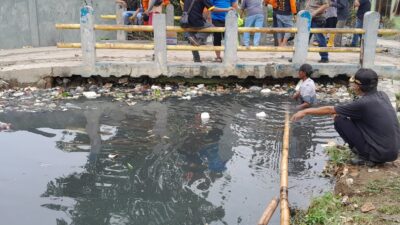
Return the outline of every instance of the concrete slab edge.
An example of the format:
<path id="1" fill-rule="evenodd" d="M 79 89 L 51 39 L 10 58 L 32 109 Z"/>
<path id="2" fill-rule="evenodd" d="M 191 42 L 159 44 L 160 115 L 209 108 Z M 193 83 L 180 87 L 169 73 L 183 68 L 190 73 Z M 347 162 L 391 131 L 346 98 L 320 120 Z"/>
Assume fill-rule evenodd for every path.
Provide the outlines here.
<path id="1" fill-rule="evenodd" d="M 266 63 L 244 63 L 233 66 L 211 63 L 169 63 L 167 69 L 168 73 L 164 74 L 151 62 L 128 63 L 108 62 L 97 62 L 93 71 L 90 67 L 82 66 L 40 67 L 42 68 L 27 68 L 16 70 L 6 70 L 0 71 L 0 79 L 7 81 L 11 80 L 21 84 L 26 84 L 35 83 L 46 77 L 70 77 L 74 75 L 79 75 L 83 77 L 89 77 L 93 75 L 98 75 L 104 77 L 108 77 L 112 76 L 119 77 L 127 75 L 133 77 L 148 76 L 152 78 L 156 78 L 162 75 L 169 77 L 180 76 L 187 78 L 192 78 L 198 76 L 205 78 L 233 76 L 244 79 L 248 77 L 262 78 L 271 77 L 276 78 L 293 77 L 297 77 L 297 71 L 300 65 L 287 63 L 288 64 Z M 315 71 L 312 77 L 319 77 L 325 75 L 332 78 L 342 74 L 352 75 L 360 68 L 358 65 L 338 63 L 331 63 L 327 64 L 311 64 Z M 373 68 L 380 76 L 391 78 L 400 78 L 400 71 L 396 66 L 388 65 L 373 66 Z"/>

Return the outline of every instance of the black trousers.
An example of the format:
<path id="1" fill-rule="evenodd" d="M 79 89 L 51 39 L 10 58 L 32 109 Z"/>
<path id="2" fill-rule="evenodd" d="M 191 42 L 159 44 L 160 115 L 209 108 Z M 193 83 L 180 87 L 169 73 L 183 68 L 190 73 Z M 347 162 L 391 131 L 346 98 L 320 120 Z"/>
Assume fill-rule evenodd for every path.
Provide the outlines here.
<path id="1" fill-rule="evenodd" d="M 336 28 L 337 21 L 337 17 L 329 17 L 331 18 L 327 18 L 326 21 L 325 28 Z"/>
<path id="2" fill-rule="evenodd" d="M 339 134 L 344 141 L 349 144 L 349 146 L 353 153 L 354 153 L 362 158 L 369 160 L 370 145 L 366 142 L 359 128 L 355 125 L 353 121 L 345 117 L 341 116 L 336 116 L 334 120 L 334 125 L 335 129 Z"/>
<path id="3" fill-rule="evenodd" d="M 224 35 L 224 33 L 220 32 L 217 32 L 213 33 L 213 45 L 216 46 L 221 46 L 222 42 L 222 39 Z M 225 27 L 225 21 L 217 20 L 212 20 L 212 24 L 216 27 Z"/>

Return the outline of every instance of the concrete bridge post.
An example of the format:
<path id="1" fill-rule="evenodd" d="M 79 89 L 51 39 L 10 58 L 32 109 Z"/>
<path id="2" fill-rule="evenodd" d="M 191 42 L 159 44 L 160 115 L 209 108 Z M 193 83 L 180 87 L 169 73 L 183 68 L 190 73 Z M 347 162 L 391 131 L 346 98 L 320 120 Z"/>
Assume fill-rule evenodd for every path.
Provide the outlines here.
<path id="1" fill-rule="evenodd" d="M 153 19 L 154 35 L 154 43 L 155 41 L 154 52 L 155 62 L 156 66 L 162 74 L 166 75 L 168 71 L 167 68 L 167 45 L 166 26 L 166 15 L 164 14 L 155 14 Z"/>
<path id="2" fill-rule="evenodd" d="M 365 30 L 365 33 L 361 41 L 361 48 L 360 63 L 362 68 L 372 68 L 374 65 L 376 50 L 378 34 L 380 15 L 378 12 L 374 12 L 370 11 L 365 14 L 364 17 L 363 29 Z"/>
<path id="3" fill-rule="evenodd" d="M 116 4 L 116 24 L 119 25 L 124 25 L 124 23 L 123 12 L 127 10 L 128 9 L 120 4 Z M 119 41 L 123 41 L 127 40 L 127 33 L 126 31 L 118 30 L 117 33 L 117 40 Z"/>
<path id="4" fill-rule="evenodd" d="M 88 73 L 90 73 L 94 71 L 96 60 L 96 50 L 95 46 L 96 42 L 94 26 L 94 9 L 90 6 L 83 6 L 80 11 L 80 23 L 81 45 L 82 55 L 84 66 Z"/>
<path id="5" fill-rule="evenodd" d="M 265 6 L 263 6 L 264 16 L 264 27 L 269 27 L 268 22 L 268 6 L 263 5 Z M 267 33 L 261 33 L 260 45 L 267 45 Z"/>
<path id="6" fill-rule="evenodd" d="M 166 7 L 166 22 L 167 26 L 174 26 L 174 7 L 172 4 L 168 4 Z M 167 31 L 167 44 L 170 45 L 177 45 L 177 33 L 175 32 Z"/>
<path id="7" fill-rule="evenodd" d="M 166 21 L 167 26 L 173 26 L 174 24 L 174 6 L 172 4 L 168 4 L 166 7 L 166 17 L 167 23 Z"/>
<path id="8" fill-rule="evenodd" d="M 224 55 L 224 64 L 229 65 L 234 65 L 237 63 L 237 59 L 238 39 L 238 26 L 237 21 L 238 17 L 237 17 L 236 13 L 237 12 L 230 10 L 226 16 L 225 31 L 225 37 L 224 48 L 225 46 Z"/>
<path id="9" fill-rule="evenodd" d="M 297 23 L 296 25 L 298 30 L 294 41 L 294 46 L 295 50 L 293 55 L 292 62 L 295 64 L 302 64 L 306 62 L 307 58 L 308 51 L 309 45 L 309 38 L 311 26 L 311 15 L 309 11 L 308 11 L 303 10 L 298 13 L 297 18 Z"/>

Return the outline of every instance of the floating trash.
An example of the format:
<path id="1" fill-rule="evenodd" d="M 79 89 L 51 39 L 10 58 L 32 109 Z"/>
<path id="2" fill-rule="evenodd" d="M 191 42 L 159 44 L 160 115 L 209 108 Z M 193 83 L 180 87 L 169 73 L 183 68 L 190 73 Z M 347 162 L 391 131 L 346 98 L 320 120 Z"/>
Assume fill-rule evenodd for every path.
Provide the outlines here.
<path id="1" fill-rule="evenodd" d="M 251 86 L 249 89 L 249 91 L 258 91 L 262 90 L 262 88 L 258 86 Z"/>
<path id="2" fill-rule="evenodd" d="M 267 95 L 271 93 L 271 89 L 267 88 L 263 89 L 262 89 L 260 93 L 264 95 Z"/>
<path id="3" fill-rule="evenodd" d="M 208 122 L 210 118 L 210 116 L 208 112 L 205 112 L 201 113 L 201 121 L 204 123 Z"/>
<path id="4" fill-rule="evenodd" d="M 85 92 L 81 93 L 87 98 L 90 99 L 94 99 L 98 97 L 99 97 L 101 96 L 96 93 L 97 92 L 90 91 L 89 92 Z"/>
<path id="5" fill-rule="evenodd" d="M 329 141 L 329 142 L 325 144 L 321 144 L 321 147 L 325 148 L 330 147 L 335 147 L 337 145 L 336 142 L 332 141 Z"/>
<path id="6" fill-rule="evenodd" d="M 256 117 L 261 118 L 265 118 L 267 116 L 265 112 L 260 112 L 256 114 Z"/>
<path id="7" fill-rule="evenodd" d="M 129 163 L 127 163 L 127 166 L 129 170 L 132 170 L 133 168 L 133 166 Z"/>
<path id="8" fill-rule="evenodd" d="M 117 158 L 119 155 L 118 154 L 110 153 L 108 156 L 108 158 L 113 159 Z"/>
<path id="9" fill-rule="evenodd" d="M 152 85 L 151 88 L 153 90 L 161 90 L 161 87 L 156 85 Z"/>

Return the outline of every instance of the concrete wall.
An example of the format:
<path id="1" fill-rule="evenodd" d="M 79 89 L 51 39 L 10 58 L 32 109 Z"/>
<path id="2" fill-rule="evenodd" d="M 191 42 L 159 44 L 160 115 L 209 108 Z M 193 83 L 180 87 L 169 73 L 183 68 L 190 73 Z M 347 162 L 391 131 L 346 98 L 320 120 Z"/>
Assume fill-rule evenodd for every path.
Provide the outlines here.
<path id="1" fill-rule="evenodd" d="M 20 48 L 24 46 L 31 46 L 35 47 L 42 46 L 53 46 L 62 41 L 69 42 L 80 42 L 80 30 L 56 30 L 54 25 L 57 23 L 79 23 L 80 17 L 80 8 L 83 4 L 84 0 L 66 0 L 62 1 L 58 0 L 0 0 L 0 49 Z M 115 14 L 115 0 L 96 0 L 92 2 L 95 13 L 95 24 L 111 24 L 116 23 L 113 21 L 100 19 L 100 14 Z M 98 40 L 105 39 L 116 39 L 116 32 L 100 32 L 95 33 Z M 86 0 L 90 4 L 92 0 Z"/>

